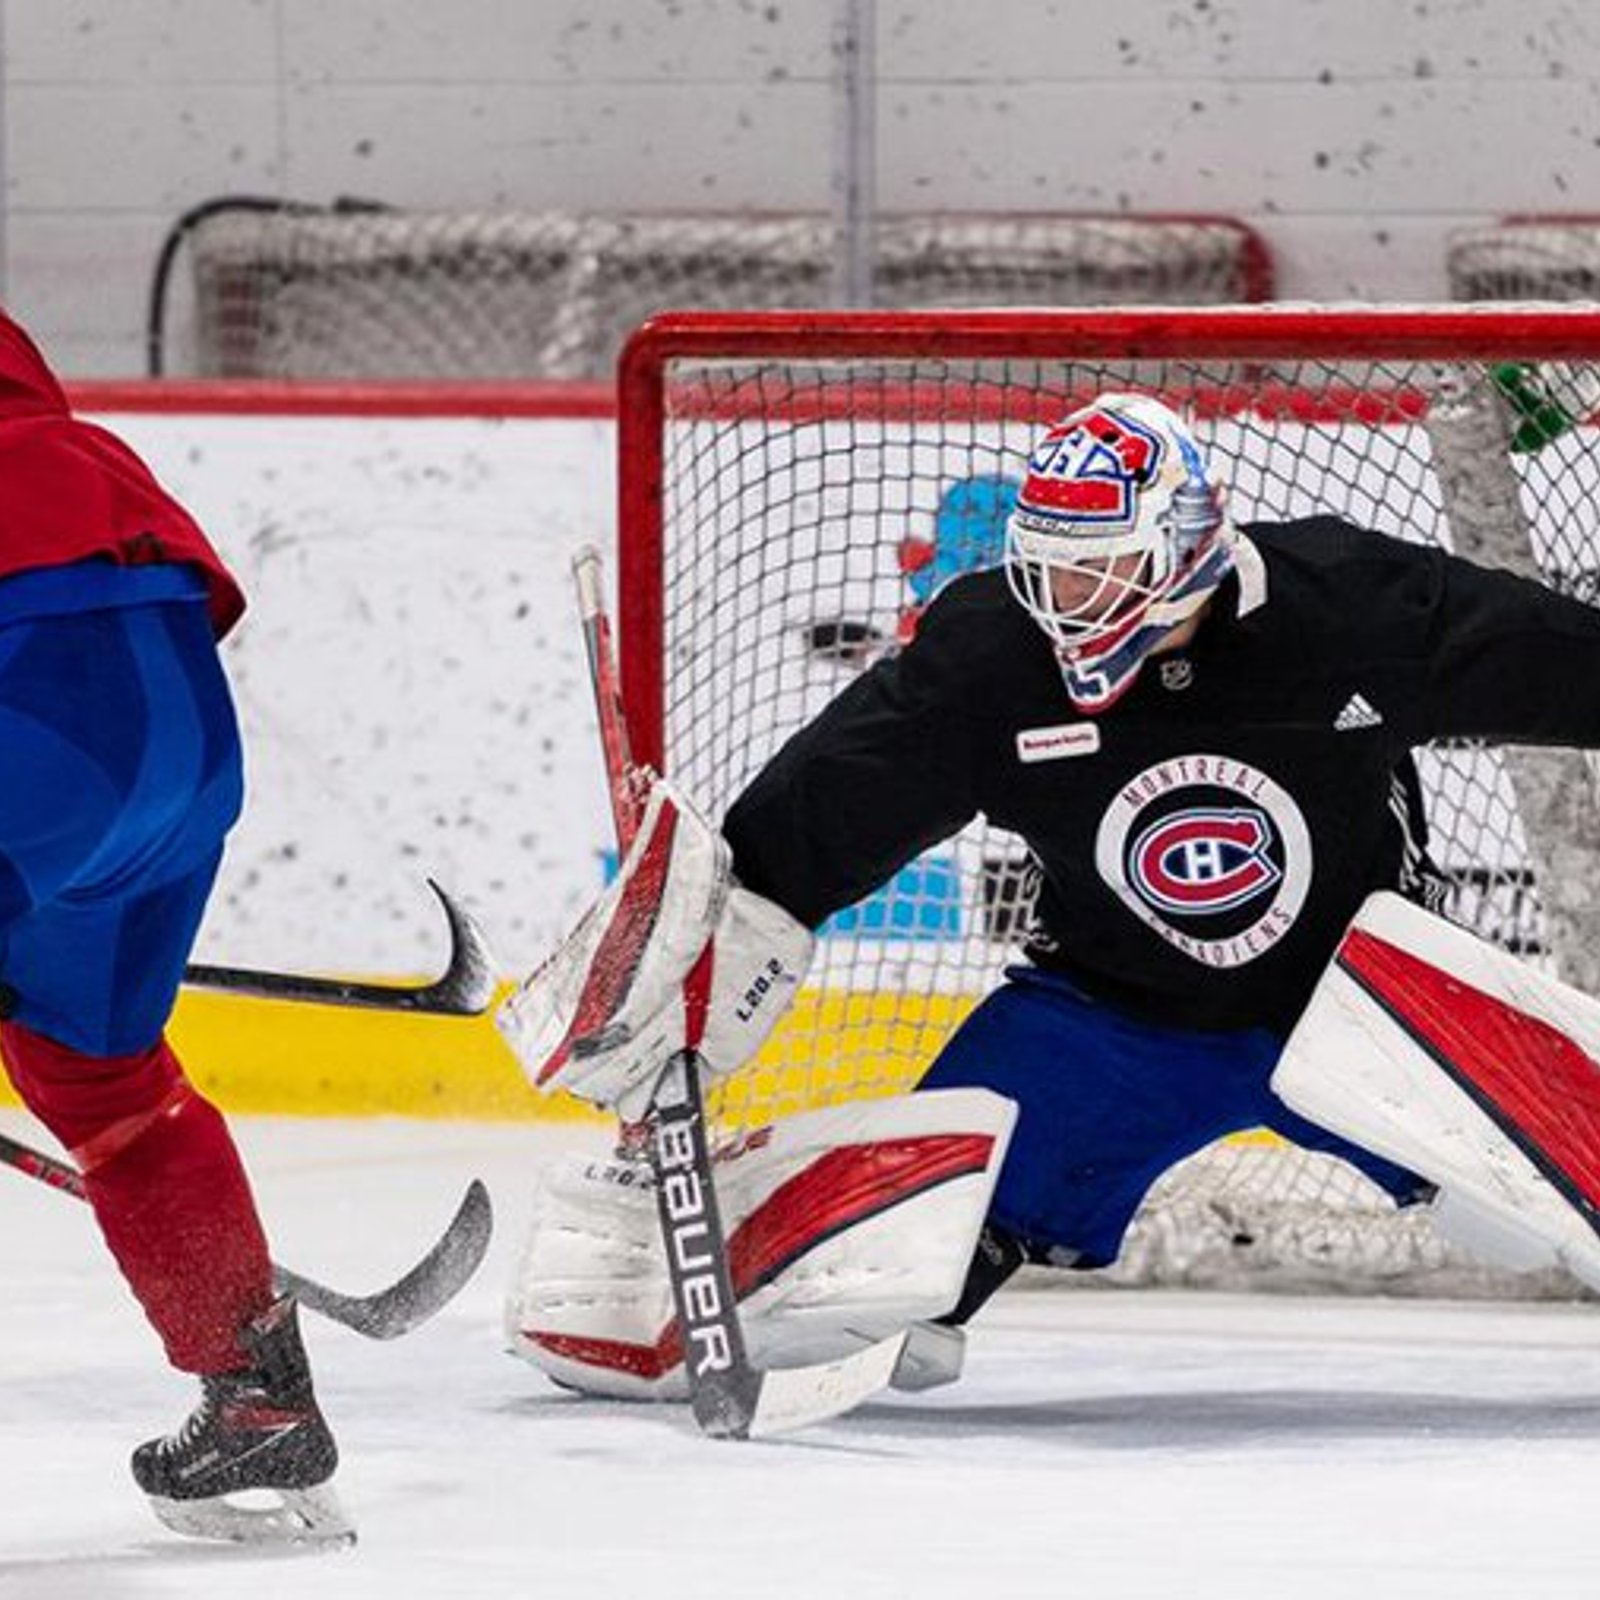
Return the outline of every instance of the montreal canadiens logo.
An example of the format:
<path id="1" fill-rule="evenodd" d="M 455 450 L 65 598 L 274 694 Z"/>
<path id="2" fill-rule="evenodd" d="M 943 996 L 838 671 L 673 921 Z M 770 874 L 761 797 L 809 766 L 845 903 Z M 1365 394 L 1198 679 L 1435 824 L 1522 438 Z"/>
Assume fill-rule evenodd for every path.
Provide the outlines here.
<path id="1" fill-rule="evenodd" d="M 1131 522 L 1136 508 L 1136 490 L 1154 479 L 1166 449 L 1160 435 L 1123 413 L 1099 409 L 1065 427 L 1051 430 L 1032 454 L 1020 502 L 1031 509 L 1058 513 L 1077 521 Z"/>
<path id="2" fill-rule="evenodd" d="M 1096 865 L 1103 879 L 1147 926 L 1172 945 L 1206 966 L 1239 967 L 1265 953 L 1289 930 L 1303 905 L 1312 871 L 1310 840 L 1301 811 L 1290 795 L 1259 769 L 1227 757 L 1197 754 L 1157 763 L 1125 784 L 1103 816 L 1096 843 Z"/>
<path id="3" fill-rule="evenodd" d="M 1283 872 L 1268 852 L 1274 834 L 1269 818 L 1257 811 L 1199 807 L 1166 817 L 1144 832 L 1130 850 L 1130 874 L 1146 899 L 1177 915 L 1193 915 L 1229 909 L 1249 901 L 1280 880 Z"/>

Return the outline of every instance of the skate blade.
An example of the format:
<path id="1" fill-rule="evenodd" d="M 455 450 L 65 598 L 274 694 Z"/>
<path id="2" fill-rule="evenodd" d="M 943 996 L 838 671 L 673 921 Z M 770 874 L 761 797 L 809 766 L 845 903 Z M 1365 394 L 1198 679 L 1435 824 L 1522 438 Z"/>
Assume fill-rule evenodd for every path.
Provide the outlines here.
<path id="1" fill-rule="evenodd" d="M 355 1544 L 357 1534 L 330 1484 L 307 1489 L 269 1489 L 252 1492 L 267 1504 L 244 1503 L 227 1495 L 183 1501 L 154 1495 L 149 1496 L 156 1517 L 169 1529 L 184 1536 L 246 1544 L 315 1547 L 335 1547 Z"/>
<path id="2" fill-rule="evenodd" d="M 899 1392 L 920 1392 L 954 1382 L 960 1377 L 964 1362 L 966 1339 L 964 1329 L 923 1321 L 910 1324 L 903 1350 L 890 1378 L 890 1387 Z"/>

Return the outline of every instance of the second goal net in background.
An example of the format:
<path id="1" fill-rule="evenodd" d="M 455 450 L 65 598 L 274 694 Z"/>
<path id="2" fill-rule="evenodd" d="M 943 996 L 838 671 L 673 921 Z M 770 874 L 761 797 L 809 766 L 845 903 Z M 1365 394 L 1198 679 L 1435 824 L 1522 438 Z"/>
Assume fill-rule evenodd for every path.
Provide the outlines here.
<path id="1" fill-rule="evenodd" d="M 1461 229 L 1452 235 L 1445 262 L 1452 299 L 1468 302 L 1503 301 L 1532 302 L 1600 302 L 1600 214 L 1529 214 L 1508 217 L 1496 223 Z"/>
<path id="2" fill-rule="evenodd" d="M 218 377 L 296 379 L 608 378 L 626 335 L 649 315 L 667 308 L 752 309 L 811 307 L 829 299 L 838 245 L 832 220 L 820 214 L 424 212 L 348 203 L 330 207 L 240 197 L 209 202 L 178 222 L 168 240 L 153 293 L 152 365 Z M 1264 241 L 1232 217 L 927 212 L 884 215 L 873 227 L 876 302 L 889 307 L 1122 304 L 1214 304 L 1267 299 L 1273 272 Z M 166 351 L 168 274 L 181 244 L 192 268 L 192 352 L 185 363 Z"/>
<path id="3" fill-rule="evenodd" d="M 1600 317 L 1580 311 L 1229 309 L 1217 310 L 670 315 L 644 327 L 625 352 L 620 388 L 621 544 L 619 611 L 624 688 L 640 750 L 716 816 L 777 747 L 878 655 L 908 637 L 930 595 L 953 574 L 999 560 L 1005 515 L 1038 429 L 1102 390 L 1136 388 L 1159 394 L 1189 418 L 1239 523 L 1329 512 L 1400 539 L 1442 544 L 1593 600 L 1600 580 L 1600 431 L 1588 416 L 1523 415 L 1541 372 L 1600 364 Z M 903 1092 L 1016 953 L 1032 891 L 1021 842 L 978 821 L 827 924 L 806 990 L 757 1063 L 723 1088 L 715 1109 L 728 1129 L 844 1097 Z M 1427 1229 L 1338 1161 L 1247 1138 L 1208 1151 L 1166 1180 L 1148 1206 L 1119 1271 L 1162 1281 L 1224 1281 L 1238 1274 L 1413 1285 L 1476 1280 Z M 1582 757 L 1455 746 L 1420 752 L 1435 857 L 1449 876 L 1454 919 L 1591 989 L 1600 990 L 1594 800 Z"/>

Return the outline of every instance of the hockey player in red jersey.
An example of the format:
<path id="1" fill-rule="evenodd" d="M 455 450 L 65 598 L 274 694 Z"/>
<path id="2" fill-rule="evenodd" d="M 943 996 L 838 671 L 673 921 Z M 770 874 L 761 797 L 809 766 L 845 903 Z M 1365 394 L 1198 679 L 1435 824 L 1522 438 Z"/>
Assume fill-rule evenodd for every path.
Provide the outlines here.
<path id="1" fill-rule="evenodd" d="M 163 1033 L 243 789 L 237 727 L 216 644 L 242 614 L 244 598 L 199 528 L 121 441 L 75 416 L 37 348 L 14 322 L 0 314 L 0 731 L 8 775 L 0 799 L 0 1051 L 17 1093 L 74 1157 L 107 1244 L 176 1368 L 200 1377 L 202 1402 L 180 1431 L 136 1450 L 131 1470 L 164 1522 L 182 1532 L 230 1538 L 346 1539 L 352 1535 L 329 1485 L 338 1453 L 315 1399 L 293 1302 L 275 1297 L 266 1242 L 247 1178 L 224 1120 L 189 1082 Z M 273 1510 L 239 1511 L 225 1496 L 263 1487 L 277 1492 Z"/>

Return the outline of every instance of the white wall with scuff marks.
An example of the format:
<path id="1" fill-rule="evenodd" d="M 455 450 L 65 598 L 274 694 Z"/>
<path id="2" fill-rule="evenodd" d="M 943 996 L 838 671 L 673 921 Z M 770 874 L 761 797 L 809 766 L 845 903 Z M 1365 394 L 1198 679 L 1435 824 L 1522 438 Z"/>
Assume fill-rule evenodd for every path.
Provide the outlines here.
<path id="1" fill-rule="evenodd" d="M 830 85 L 833 0 L 191 0 L 4 0 L 0 85 L 4 296 L 71 374 L 141 372 L 146 295 L 161 236 L 184 209 L 220 195 L 267 194 L 321 203 L 349 194 L 411 209 L 827 209 L 837 120 Z M 1449 233 L 1512 211 L 1599 211 L 1600 13 L 1585 0 L 1181 0 L 1098 7 L 1060 0 L 878 0 L 877 200 L 885 209 L 1217 211 L 1239 215 L 1267 238 L 1285 298 L 1443 299 Z"/>
<path id="2" fill-rule="evenodd" d="M 523 968 L 569 927 L 598 884 L 610 823 L 568 566 L 585 541 L 611 550 L 613 424 L 590 420 L 398 419 L 129 415 L 100 418 L 133 445 L 200 519 L 247 589 L 251 610 L 224 647 L 245 731 L 250 789 L 203 932 L 199 955 L 212 961 L 360 972 L 420 972 L 438 963 L 444 930 L 423 878 L 434 875 L 480 916 L 506 972 Z"/>

